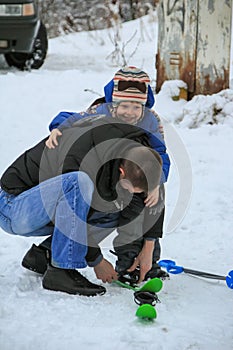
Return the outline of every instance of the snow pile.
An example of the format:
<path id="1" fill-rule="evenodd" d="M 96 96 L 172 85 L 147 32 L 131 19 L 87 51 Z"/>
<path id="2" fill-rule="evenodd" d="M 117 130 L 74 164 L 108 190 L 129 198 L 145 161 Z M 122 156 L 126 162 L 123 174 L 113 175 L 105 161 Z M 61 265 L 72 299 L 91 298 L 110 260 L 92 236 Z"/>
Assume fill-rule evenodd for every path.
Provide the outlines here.
<path id="1" fill-rule="evenodd" d="M 174 99 L 174 97 L 179 97 L 180 93 L 180 89 L 187 89 L 187 84 L 181 80 L 169 80 L 164 82 L 159 92 L 156 97 L 156 103 L 155 108 L 158 113 L 162 118 L 167 120 L 168 121 L 173 123 L 180 119 L 182 114 L 182 110 L 183 108 L 187 103 L 187 101 L 183 99 Z"/>
<path id="2" fill-rule="evenodd" d="M 226 123 L 233 126 L 233 90 L 228 89 L 220 92 L 216 94 L 204 96 L 205 95 L 200 95 L 196 96 L 183 107 L 182 116 L 180 123 L 180 125 L 184 127 L 195 128 L 208 124 L 212 125 L 215 124 L 224 124 Z"/>
<path id="3" fill-rule="evenodd" d="M 157 96 L 157 100 L 156 109 L 164 118 L 173 123 L 179 124 L 182 127 L 193 128 L 197 128 L 203 125 L 224 124 L 231 126 L 233 126 L 233 90 L 229 89 L 223 90 L 218 93 L 211 95 L 199 95 L 195 96 L 189 101 L 183 100 L 185 99 L 174 100 L 174 97 L 179 96 L 181 88 L 187 89 L 186 83 L 180 80 L 172 80 L 170 81 L 165 81 L 160 91 Z M 164 111 L 164 107 L 166 104 L 166 111 Z"/>
<path id="4" fill-rule="evenodd" d="M 168 80 L 163 83 L 162 88 L 161 90 L 164 95 L 173 99 L 174 101 L 174 97 L 180 95 L 180 88 L 187 89 L 187 85 L 184 81 L 180 80 Z"/>

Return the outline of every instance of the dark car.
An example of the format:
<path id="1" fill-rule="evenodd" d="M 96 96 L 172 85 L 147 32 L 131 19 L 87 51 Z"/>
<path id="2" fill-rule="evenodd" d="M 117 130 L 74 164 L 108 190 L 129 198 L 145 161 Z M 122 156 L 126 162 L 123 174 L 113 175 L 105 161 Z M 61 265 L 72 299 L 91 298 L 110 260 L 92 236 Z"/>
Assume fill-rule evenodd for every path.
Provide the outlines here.
<path id="1" fill-rule="evenodd" d="M 26 69 L 37 69 L 41 67 L 44 62 L 47 52 L 48 46 L 48 42 L 46 29 L 39 17 L 38 2 L 34 0 L 0 0 L 0 54 L 4 54 L 6 60 L 9 66 L 13 66 L 23 70 Z"/>

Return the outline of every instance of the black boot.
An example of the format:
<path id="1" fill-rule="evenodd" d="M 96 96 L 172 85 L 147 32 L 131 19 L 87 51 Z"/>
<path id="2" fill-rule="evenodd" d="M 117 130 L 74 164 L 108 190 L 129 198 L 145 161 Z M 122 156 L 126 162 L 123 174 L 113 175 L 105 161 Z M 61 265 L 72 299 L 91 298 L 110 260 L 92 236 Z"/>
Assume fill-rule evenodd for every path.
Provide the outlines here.
<path id="1" fill-rule="evenodd" d="M 22 261 L 22 266 L 32 271 L 36 272 L 40 274 L 44 274 L 47 270 L 47 266 L 50 262 L 50 250 L 45 248 L 40 245 L 41 246 L 36 246 L 34 243 L 31 248 L 29 250 L 24 257 Z"/>
<path id="2" fill-rule="evenodd" d="M 68 269 L 56 268 L 52 266 L 48 266 L 48 268 L 43 278 L 42 282 L 43 288 L 51 290 L 65 292 L 71 294 L 76 294 L 86 296 L 91 296 L 102 295 L 107 291 L 103 286 L 97 285 L 92 283 L 82 275 L 76 270 L 72 269 Z"/>
<path id="3" fill-rule="evenodd" d="M 153 263 L 151 270 L 147 272 L 147 273 L 144 280 L 146 281 L 146 280 L 154 278 L 160 278 L 162 280 L 169 279 L 169 275 L 166 271 L 162 270 L 158 264 L 157 263 Z"/>
<path id="4" fill-rule="evenodd" d="M 137 267 L 135 270 L 131 272 L 126 271 L 119 273 L 118 271 L 118 279 L 119 281 L 132 286 L 136 286 L 138 281 L 139 281 L 140 275 L 140 271 Z"/>

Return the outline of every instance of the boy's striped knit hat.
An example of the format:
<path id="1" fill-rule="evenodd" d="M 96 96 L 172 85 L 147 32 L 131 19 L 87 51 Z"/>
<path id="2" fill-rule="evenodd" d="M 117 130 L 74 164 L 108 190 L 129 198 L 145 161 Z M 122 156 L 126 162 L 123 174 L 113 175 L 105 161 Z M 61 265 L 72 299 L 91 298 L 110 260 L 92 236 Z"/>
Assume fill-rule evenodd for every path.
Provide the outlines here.
<path id="1" fill-rule="evenodd" d="M 128 101 L 141 103 L 142 105 L 146 105 L 148 90 L 148 86 L 150 82 L 150 78 L 145 72 L 135 67 L 130 66 L 128 67 L 124 67 L 119 70 L 115 75 L 113 79 L 114 85 L 112 96 L 113 103 L 119 103 L 123 101 Z"/>

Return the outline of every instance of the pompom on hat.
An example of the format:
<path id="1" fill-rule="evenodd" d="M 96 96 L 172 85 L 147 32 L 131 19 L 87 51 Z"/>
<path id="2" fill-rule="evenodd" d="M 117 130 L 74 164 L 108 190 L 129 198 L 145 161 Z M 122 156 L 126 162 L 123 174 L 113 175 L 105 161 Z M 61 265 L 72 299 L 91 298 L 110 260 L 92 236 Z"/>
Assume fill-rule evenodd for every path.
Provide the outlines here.
<path id="1" fill-rule="evenodd" d="M 148 87 L 150 83 L 150 79 L 148 75 L 143 71 L 138 68 L 131 66 L 127 66 L 129 67 L 124 67 L 117 71 L 113 79 L 113 83 L 112 100 L 113 103 L 119 103 L 124 101 L 137 102 L 145 106 L 148 98 Z"/>

